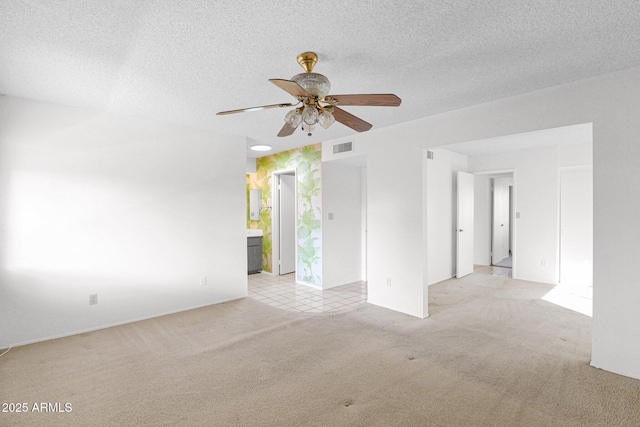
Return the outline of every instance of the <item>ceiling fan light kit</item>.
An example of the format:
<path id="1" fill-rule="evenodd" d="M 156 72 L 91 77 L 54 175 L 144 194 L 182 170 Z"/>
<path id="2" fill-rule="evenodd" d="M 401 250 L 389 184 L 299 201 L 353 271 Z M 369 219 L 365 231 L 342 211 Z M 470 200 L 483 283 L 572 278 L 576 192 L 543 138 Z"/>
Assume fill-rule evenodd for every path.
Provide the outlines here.
<path id="1" fill-rule="evenodd" d="M 328 95 L 331 87 L 328 78 L 321 74 L 312 72 L 314 67 L 318 61 L 317 55 L 312 52 L 305 52 L 297 56 L 297 62 L 306 72 L 292 76 L 292 80 L 270 79 L 272 83 L 294 96 L 302 105 L 288 112 L 284 118 L 285 124 L 278 134 L 279 137 L 289 136 L 302 124 L 301 129 L 310 136 L 316 125 L 319 124 L 327 130 L 336 120 L 360 133 L 369 130 L 372 125 L 357 117 L 339 108 L 338 105 L 377 106 L 400 106 L 401 98 L 391 94 Z M 285 108 L 295 106 L 287 103 L 286 103 L 219 112 L 218 115 L 222 115 L 273 108 Z"/>
<path id="2" fill-rule="evenodd" d="M 318 123 L 324 128 L 327 129 L 335 122 L 335 119 L 333 115 L 326 110 L 319 115 Z"/>
<path id="3" fill-rule="evenodd" d="M 289 111 L 285 117 L 285 122 L 289 124 L 294 127 L 296 127 L 300 124 L 302 120 L 302 116 L 298 110 L 296 109 L 293 110 Z"/>

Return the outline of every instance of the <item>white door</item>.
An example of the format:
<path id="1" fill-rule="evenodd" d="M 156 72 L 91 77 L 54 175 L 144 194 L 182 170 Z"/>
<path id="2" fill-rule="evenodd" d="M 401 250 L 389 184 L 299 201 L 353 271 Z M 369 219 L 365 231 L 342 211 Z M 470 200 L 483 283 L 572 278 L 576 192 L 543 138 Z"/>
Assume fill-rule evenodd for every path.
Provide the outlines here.
<path id="1" fill-rule="evenodd" d="M 280 264 L 279 275 L 291 273 L 295 271 L 295 252 L 296 248 L 295 233 L 295 217 L 296 213 L 295 202 L 295 175 L 289 175 L 281 174 L 279 178 L 279 236 L 280 240 L 279 245 L 279 258 Z"/>
<path id="2" fill-rule="evenodd" d="M 459 278 L 467 275 L 473 272 L 474 244 L 474 176 L 468 173 L 459 171 L 457 174 L 457 215 L 456 242 L 457 246 L 456 255 L 456 277 Z"/>
<path id="3" fill-rule="evenodd" d="M 560 284 L 565 285 L 575 285 L 592 286 L 593 280 L 593 178 L 592 168 L 568 171 L 562 171 L 560 175 L 560 203 L 561 215 L 560 224 L 561 228 L 560 257 Z"/>
<path id="4" fill-rule="evenodd" d="M 492 245 L 492 263 L 494 266 L 509 256 L 510 224 L 510 220 L 509 213 L 510 209 L 509 190 L 509 185 L 513 178 L 495 178 L 493 181 L 493 202 Z"/>

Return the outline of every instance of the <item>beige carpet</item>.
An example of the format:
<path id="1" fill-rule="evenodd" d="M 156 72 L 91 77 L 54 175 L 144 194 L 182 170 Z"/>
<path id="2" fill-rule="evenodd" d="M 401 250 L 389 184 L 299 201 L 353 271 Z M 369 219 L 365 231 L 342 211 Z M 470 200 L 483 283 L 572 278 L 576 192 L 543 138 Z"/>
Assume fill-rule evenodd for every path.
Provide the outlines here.
<path id="1" fill-rule="evenodd" d="M 128 325 L 14 349 L 0 359 L 0 394 L 2 402 L 28 403 L 29 413 L 0 413 L 0 425 L 90 425 L 323 426 L 638 426 L 640 422 L 640 382 L 589 367 L 591 319 L 540 299 L 551 286 L 475 274 L 464 279 L 437 284 L 430 288 L 431 318 L 421 320 L 366 304 L 350 312 L 317 315 L 287 312 L 246 299 Z M 71 404 L 71 412 L 51 413 L 30 412 L 35 402 Z"/>

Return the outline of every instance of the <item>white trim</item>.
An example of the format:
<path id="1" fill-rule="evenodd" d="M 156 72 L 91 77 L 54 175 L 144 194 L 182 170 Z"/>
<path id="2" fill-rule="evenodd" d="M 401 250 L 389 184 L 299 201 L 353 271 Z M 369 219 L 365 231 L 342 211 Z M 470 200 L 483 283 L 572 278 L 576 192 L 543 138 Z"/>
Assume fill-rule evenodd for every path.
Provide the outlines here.
<path id="1" fill-rule="evenodd" d="M 151 319 L 201 308 L 249 297 L 247 295 L 239 297 L 233 298 L 227 298 L 217 301 L 166 312 L 141 317 L 94 327 L 51 336 L 47 337 L 10 344 L 11 347 L 17 347 L 67 337 L 105 329 Z"/>
<path id="2" fill-rule="evenodd" d="M 640 379 L 640 371 L 636 371 L 624 369 L 618 369 L 617 366 L 612 368 L 610 365 L 605 362 L 604 364 L 600 363 L 597 360 L 596 362 L 592 359 L 589 366 L 602 370 L 607 371 L 630 378 L 635 379 Z"/>
<path id="3" fill-rule="evenodd" d="M 472 172 L 473 175 L 498 175 L 511 173 L 515 173 L 516 169 L 512 169 L 502 169 L 498 170 L 482 171 Z"/>
<path id="4" fill-rule="evenodd" d="M 295 283 L 301 285 L 309 286 L 309 287 L 320 290 L 323 290 L 323 287 L 320 285 L 313 284 L 301 281 L 298 280 L 296 276 L 296 278 Z"/>
<path id="5" fill-rule="evenodd" d="M 262 274 L 273 277 L 275 276 L 272 272 L 268 272 L 263 270 L 258 274 Z"/>
<path id="6" fill-rule="evenodd" d="M 294 272 L 297 280 L 298 264 L 298 235 L 297 231 L 298 225 L 298 177 L 297 168 L 292 168 L 272 171 L 272 179 L 271 204 L 272 208 L 271 213 L 272 232 L 271 236 L 272 240 L 272 276 L 280 276 L 279 248 L 280 250 L 280 229 L 279 225 L 280 211 L 278 196 L 277 196 L 279 176 L 286 174 L 294 174 L 295 210 L 295 268 Z"/>

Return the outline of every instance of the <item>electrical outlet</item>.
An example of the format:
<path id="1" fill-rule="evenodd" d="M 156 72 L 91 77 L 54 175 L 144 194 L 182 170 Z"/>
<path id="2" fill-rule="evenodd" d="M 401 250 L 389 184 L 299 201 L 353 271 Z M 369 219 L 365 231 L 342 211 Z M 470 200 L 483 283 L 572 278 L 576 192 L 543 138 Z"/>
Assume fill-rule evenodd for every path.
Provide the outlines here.
<path id="1" fill-rule="evenodd" d="M 547 265 L 547 261 L 546 259 L 542 259 L 541 261 L 541 265 L 542 267 L 546 267 Z"/>
<path id="2" fill-rule="evenodd" d="M 208 283 L 207 282 L 206 276 L 201 276 L 200 279 L 200 286 L 204 286 Z"/>
<path id="3" fill-rule="evenodd" d="M 98 301 L 98 295 L 96 294 L 90 294 L 89 297 L 89 305 L 97 305 Z"/>
<path id="4" fill-rule="evenodd" d="M 391 287 L 391 277 L 389 277 L 386 279 L 386 283 L 388 287 Z"/>

